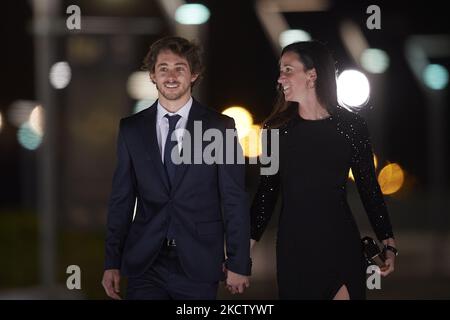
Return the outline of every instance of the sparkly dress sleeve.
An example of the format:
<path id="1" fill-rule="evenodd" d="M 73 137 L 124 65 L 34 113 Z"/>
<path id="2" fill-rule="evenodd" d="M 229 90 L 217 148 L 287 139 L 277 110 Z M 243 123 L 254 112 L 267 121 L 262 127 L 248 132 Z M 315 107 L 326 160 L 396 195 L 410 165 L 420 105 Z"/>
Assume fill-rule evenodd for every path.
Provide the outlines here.
<path id="1" fill-rule="evenodd" d="M 260 175 L 258 187 L 251 206 L 251 238 L 257 241 L 259 241 L 269 222 L 273 214 L 278 197 L 280 186 L 280 174 L 279 171 L 273 175 Z M 273 156 L 271 153 L 270 138 L 270 134 L 276 134 L 274 130 L 267 130 L 267 143 L 263 143 L 263 147 L 265 154 Z M 266 126 L 264 129 L 268 129 Z"/>
<path id="2" fill-rule="evenodd" d="M 351 128 L 352 133 L 355 135 L 353 141 L 353 152 L 352 156 L 351 167 L 360 196 L 372 227 L 377 237 L 380 241 L 389 238 L 393 238 L 393 232 L 389 216 L 381 190 L 376 177 L 373 159 L 372 147 L 366 122 L 359 116 L 353 125 L 356 130 Z"/>

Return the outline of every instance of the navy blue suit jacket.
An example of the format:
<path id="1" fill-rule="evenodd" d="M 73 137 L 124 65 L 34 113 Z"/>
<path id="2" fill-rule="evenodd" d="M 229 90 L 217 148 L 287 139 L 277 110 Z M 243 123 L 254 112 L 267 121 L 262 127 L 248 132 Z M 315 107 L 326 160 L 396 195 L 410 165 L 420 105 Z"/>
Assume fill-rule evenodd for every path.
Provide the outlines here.
<path id="1" fill-rule="evenodd" d="M 249 275 L 251 267 L 249 248 L 250 231 L 248 202 L 245 187 L 245 164 L 182 164 L 177 167 L 174 184 L 171 189 L 162 161 L 156 134 L 156 118 L 157 108 L 156 101 L 154 105 L 136 114 L 121 120 L 117 148 L 117 164 L 113 179 L 112 188 L 108 211 L 105 256 L 105 269 L 120 269 L 122 274 L 128 276 L 138 276 L 146 271 L 157 256 L 166 236 L 169 213 L 175 228 L 177 243 L 177 250 L 183 269 L 190 278 L 202 281 L 212 281 L 223 280 L 224 276 L 222 265 L 224 261 L 224 236 L 226 241 L 227 268 L 235 273 Z M 194 99 L 185 128 L 193 135 L 194 121 L 202 121 L 203 131 L 209 128 L 216 128 L 223 132 L 227 129 L 235 129 L 233 119 L 201 105 Z M 136 215 L 133 221 L 133 212 L 136 199 L 137 203 Z M 202 142 L 204 147 L 210 142 Z"/>

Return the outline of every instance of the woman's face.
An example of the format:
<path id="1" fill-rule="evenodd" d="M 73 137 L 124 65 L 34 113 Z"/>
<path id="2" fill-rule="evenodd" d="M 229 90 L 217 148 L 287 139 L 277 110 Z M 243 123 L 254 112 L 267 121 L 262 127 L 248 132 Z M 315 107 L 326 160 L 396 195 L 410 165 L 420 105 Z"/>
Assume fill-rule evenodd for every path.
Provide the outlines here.
<path id="1" fill-rule="evenodd" d="M 280 60 L 280 74 L 278 79 L 278 83 L 282 86 L 283 93 L 286 101 L 299 102 L 304 98 L 308 90 L 308 80 L 310 79 L 310 75 L 309 71 L 305 72 L 305 68 L 299 57 L 297 53 L 290 51 L 283 54 Z"/>

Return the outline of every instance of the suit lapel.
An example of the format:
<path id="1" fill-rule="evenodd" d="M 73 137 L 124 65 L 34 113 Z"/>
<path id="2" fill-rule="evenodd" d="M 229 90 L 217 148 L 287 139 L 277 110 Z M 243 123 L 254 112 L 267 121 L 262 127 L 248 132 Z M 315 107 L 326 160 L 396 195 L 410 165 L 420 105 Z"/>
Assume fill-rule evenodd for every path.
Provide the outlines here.
<path id="1" fill-rule="evenodd" d="M 191 140 L 192 138 L 191 145 L 191 152 L 194 153 L 194 139 L 195 141 L 194 132 L 194 121 L 202 121 L 204 118 L 204 109 L 194 98 L 191 109 L 189 113 L 188 120 L 186 125 L 186 129 L 190 134 Z M 172 191 L 176 190 L 184 175 L 189 165 L 184 163 L 181 163 L 176 170 L 174 182 L 172 189 Z M 191 158 L 191 163 L 193 163 L 193 155 L 192 153 Z"/>
<path id="2" fill-rule="evenodd" d="M 164 166 L 162 162 L 161 155 L 157 139 L 156 126 L 157 102 L 155 102 L 148 110 L 144 111 L 144 117 L 142 117 L 139 126 L 140 134 L 143 139 L 144 145 L 151 161 L 161 180 L 167 191 L 170 190 L 168 178 L 166 174 Z"/>

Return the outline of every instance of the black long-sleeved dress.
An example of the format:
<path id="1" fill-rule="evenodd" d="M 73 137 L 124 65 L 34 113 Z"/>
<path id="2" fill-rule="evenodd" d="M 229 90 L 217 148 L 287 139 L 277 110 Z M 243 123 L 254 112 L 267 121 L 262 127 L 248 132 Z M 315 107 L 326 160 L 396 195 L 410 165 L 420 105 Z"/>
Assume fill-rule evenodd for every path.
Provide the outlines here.
<path id="1" fill-rule="evenodd" d="M 320 120 L 306 120 L 297 115 L 278 131 L 270 130 L 270 134 L 279 134 L 280 148 L 279 157 L 280 165 L 278 173 L 274 175 L 261 175 L 258 189 L 251 207 L 251 231 L 252 239 L 260 239 L 272 215 L 280 190 L 282 197 L 282 207 L 279 219 L 277 242 L 277 274 L 279 294 L 279 299 L 332 299 L 342 285 L 346 285 L 351 299 L 365 299 L 366 265 L 362 252 L 360 234 L 346 199 L 346 185 L 349 169 L 351 168 L 365 209 L 378 239 L 382 240 L 393 237 L 392 227 L 381 191 L 375 175 L 372 149 L 366 124 L 363 118 L 339 107 L 330 117 Z"/>

